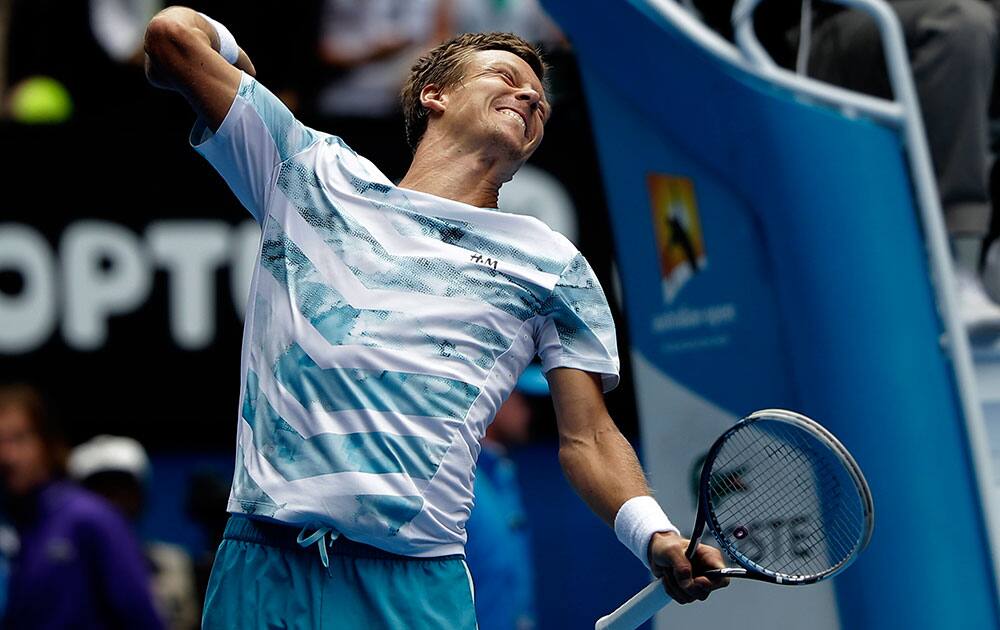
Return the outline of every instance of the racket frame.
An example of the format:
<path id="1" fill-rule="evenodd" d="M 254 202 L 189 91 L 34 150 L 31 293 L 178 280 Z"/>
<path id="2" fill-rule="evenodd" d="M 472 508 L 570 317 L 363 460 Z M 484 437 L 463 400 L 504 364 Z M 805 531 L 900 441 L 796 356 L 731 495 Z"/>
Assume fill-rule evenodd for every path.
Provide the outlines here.
<path id="1" fill-rule="evenodd" d="M 874 528 L 874 507 L 870 490 L 858 464 L 841 442 L 820 424 L 801 414 L 783 409 L 763 409 L 755 412 L 743 418 L 728 429 L 715 441 L 706 456 L 700 476 L 698 509 L 695 524 L 686 554 L 691 560 L 707 526 L 725 554 L 741 567 L 707 571 L 705 575 L 711 577 L 733 577 L 788 585 L 811 584 L 830 578 L 846 569 L 869 544 Z M 854 484 L 862 503 L 865 521 L 863 538 L 854 551 L 838 564 L 818 574 L 801 576 L 781 576 L 759 571 L 740 560 L 737 553 L 731 548 L 718 522 L 710 511 L 711 471 L 716 456 L 729 439 L 731 435 L 751 424 L 765 420 L 786 422 L 810 434 L 837 455 Z"/>
<path id="2" fill-rule="evenodd" d="M 841 457 L 846 469 L 856 485 L 863 504 L 866 522 L 864 536 L 857 548 L 849 557 L 830 570 L 813 579 L 796 581 L 785 579 L 779 576 L 772 576 L 742 567 L 732 567 L 704 572 L 707 577 L 719 577 L 749 579 L 778 584 L 808 584 L 828 578 L 844 570 L 863 551 L 870 541 L 874 525 L 874 509 L 871 494 L 860 468 L 846 449 L 830 432 L 814 421 L 803 415 L 783 409 L 765 409 L 753 413 L 738 421 L 718 438 L 706 456 L 701 472 L 698 507 L 695 524 L 686 554 L 689 559 L 693 557 L 708 521 L 708 501 L 711 478 L 710 469 L 715 456 L 732 433 L 746 423 L 777 418 L 799 426 L 825 442 Z M 599 619 L 595 625 L 595 630 L 622 630 L 636 628 L 651 617 L 671 600 L 664 590 L 663 577 L 653 581 L 614 611 Z M 734 560 L 739 562 L 725 547 L 714 528 L 709 526 L 724 552 Z"/>

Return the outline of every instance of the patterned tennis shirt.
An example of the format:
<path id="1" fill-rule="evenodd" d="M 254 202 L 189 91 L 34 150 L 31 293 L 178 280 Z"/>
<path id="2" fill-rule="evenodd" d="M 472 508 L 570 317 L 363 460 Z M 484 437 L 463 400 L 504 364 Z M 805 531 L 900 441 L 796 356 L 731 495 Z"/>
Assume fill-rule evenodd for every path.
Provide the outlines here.
<path id="1" fill-rule="evenodd" d="M 619 367 L 614 328 L 605 296 L 588 263 L 569 241 L 532 217 L 503 213 L 397 187 L 339 138 L 304 127 L 274 95 L 245 73 L 235 101 L 215 134 L 199 123 L 192 132 L 191 143 L 216 169 L 262 227 L 261 246 L 251 285 L 242 349 L 242 382 L 235 476 L 227 510 L 291 524 L 331 527 L 349 538 L 399 554 L 424 557 L 463 553 L 465 526 L 473 504 L 473 482 L 480 438 L 523 370 L 537 353 L 544 369 L 570 367 L 601 374 L 605 392 L 617 384 Z"/>

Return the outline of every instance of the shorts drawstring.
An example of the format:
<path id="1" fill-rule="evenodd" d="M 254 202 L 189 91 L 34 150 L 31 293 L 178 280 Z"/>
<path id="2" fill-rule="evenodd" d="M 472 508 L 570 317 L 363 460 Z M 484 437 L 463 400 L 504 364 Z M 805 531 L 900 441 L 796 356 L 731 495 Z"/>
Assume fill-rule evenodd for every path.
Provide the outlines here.
<path id="1" fill-rule="evenodd" d="M 312 526 L 307 524 L 302 529 L 298 535 L 296 542 L 305 549 L 314 543 L 318 543 L 319 554 L 322 563 L 325 568 L 329 569 L 329 561 L 327 547 L 333 543 L 339 536 L 339 532 L 334 531 L 331 527 L 325 526 L 316 527 L 312 534 L 306 536 L 307 532 Z"/>

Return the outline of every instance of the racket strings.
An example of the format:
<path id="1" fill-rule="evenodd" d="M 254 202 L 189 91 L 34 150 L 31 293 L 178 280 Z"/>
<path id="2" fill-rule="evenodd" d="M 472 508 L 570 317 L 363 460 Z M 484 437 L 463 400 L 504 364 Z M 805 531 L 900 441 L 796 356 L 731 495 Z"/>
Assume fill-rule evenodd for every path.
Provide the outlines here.
<path id="1" fill-rule="evenodd" d="M 780 488 L 775 477 L 788 474 L 788 470 L 773 469 L 766 479 L 755 478 L 750 481 L 749 486 L 771 488 L 767 493 L 760 495 L 744 494 L 741 501 L 729 503 L 729 508 L 717 514 L 717 521 L 743 522 L 740 526 L 747 532 L 743 547 L 752 547 L 757 551 L 751 555 L 761 556 L 763 551 L 770 556 L 768 564 L 774 571 L 788 572 L 794 564 L 801 564 L 799 556 L 804 554 L 800 541 L 815 536 L 815 530 L 803 532 L 801 527 L 809 521 L 797 508 L 803 497 L 790 495 L 787 488 Z M 760 522 L 747 523 L 744 514 L 750 507 L 768 505 L 768 516 Z M 772 459 L 781 454 L 775 448 L 765 449 L 765 454 Z M 800 479 L 793 477 L 794 483 L 801 488 L 803 484 Z M 760 545 L 767 545 L 768 549 L 761 549 Z M 786 526 L 789 531 L 782 531 Z"/>
<path id="2" fill-rule="evenodd" d="M 837 485 L 829 483 L 832 478 L 824 468 L 813 471 L 799 469 L 794 471 L 795 476 L 789 478 L 791 465 L 800 462 L 801 457 L 793 456 L 791 460 L 786 460 L 786 466 L 774 470 L 769 479 L 761 479 L 758 483 L 763 485 L 781 483 L 773 478 L 777 475 L 784 475 L 786 484 L 793 479 L 798 493 L 788 493 L 789 488 L 779 488 L 784 494 L 774 491 L 758 499 L 761 504 L 770 506 L 770 513 L 779 515 L 771 519 L 772 526 L 779 527 L 785 518 L 790 518 L 791 522 L 800 526 L 808 519 L 795 513 L 802 512 L 801 508 L 795 509 L 801 502 L 803 488 L 809 488 L 810 484 L 803 482 L 803 475 L 825 481 L 820 494 L 830 497 L 835 497 L 839 494 Z M 799 527 L 797 531 L 789 531 L 783 558 L 784 562 L 774 559 L 774 570 L 790 571 L 791 563 L 798 563 L 802 552 L 822 541 L 821 535 L 824 530 L 815 522 L 811 532 Z M 831 523 L 826 524 L 831 527 L 832 539 L 844 539 L 839 533 L 843 528 L 842 519 L 838 518 Z M 781 458 L 783 448 L 771 445 L 763 451 L 769 458 Z M 783 541 L 778 540 L 776 544 L 780 545 Z M 832 499 L 826 498 L 827 504 Z"/>
<path id="3" fill-rule="evenodd" d="M 785 456 L 781 462 L 783 466 L 769 466 L 770 474 L 765 479 L 759 471 L 762 469 L 759 463 L 751 462 L 746 458 L 736 469 L 749 469 L 755 471 L 754 486 L 768 488 L 767 494 L 747 495 L 742 495 L 742 500 L 734 504 L 730 502 L 731 507 L 727 512 L 738 512 L 746 509 L 747 504 L 752 503 L 760 505 L 773 501 L 773 497 L 781 495 L 786 497 L 787 502 L 792 500 L 787 487 L 783 487 L 775 481 L 778 476 L 788 476 L 788 467 L 794 463 L 808 464 L 798 452 L 792 454 L 794 458 L 791 462 Z M 790 479 L 804 492 L 810 491 L 813 485 L 800 475 Z M 767 445 L 765 463 L 779 461 L 774 457 L 782 453 L 771 445 Z M 719 462 L 718 457 L 713 468 L 727 465 Z M 741 453 L 754 453 L 749 450 L 745 450 Z M 725 513 L 719 510 L 718 514 Z M 742 484 L 745 490 L 746 484 Z"/>
<path id="4" fill-rule="evenodd" d="M 777 487 L 774 477 L 779 474 L 786 475 L 788 471 L 782 470 L 777 470 L 770 478 L 758 481 L 760 485 L 773 489 L 769 495 L 756 499 L 757 504 L 773 504 L 773 510 L 784 513 L 788 508 L 796 504 L 799 499 L 787 492 L 787 488 Z M 815 471 L 816 478 L 822 480 L 825 490 L 822 494 L 829 501 L 836 503 L 840 501 L 842 488 L 839 483 L 834 484 L 829 481 L 833 478 L 827 466 L 827 459 L 802 462 L 812 467 L 816 463 L 822 470 Z M 797 476 L 788 481 L 794 484 L 804 492 L 811 492 L 813 488 L 812 482 L 807 482 L 802 476 Z M 837 518 L 835 522 L 828 524 L 836 530 L 833 534 L 848 534 L 841 519 Z M 769 445 L 765 451 L 771 458 L 780 453 Z M 806 537 L 813 536 L 821 530 L 818 524 Z M 851 535 L 842 536 L 842 541 L 846 544 L 851 544 Z M 718 511 L 718 516 L 723 517 L 733 510 Z M 796 460 L 803 460 L 801 453 L 796 452 Z M 736 506 L 737 509 L 742 509 L 746 506 Z"/>
<path id="5" fill-rule="evenodd" d="M 709 511 L 719 542 L 763 572 L 790 577 L 814 576 L 831 571 L 852 556 L 864 535 L 864 510 L 855 488 L 839 457 L 817 438 L 794 426 L 779 422 L 742 425 L 731 434 L 716 454 L 710 470 Z"/>
<path id="6" fill-rule="evenodd" d="M 764 450 L 765 455 L 779 463 L 784 456 L 787 466 L 776 468 L 770 478 L 759 481 L 765 487 L 773 483 L 772 491 L 766 496 L 760 499 L 760 504 L 771 506 L 771 511 L 787 517 L 789 510 L 801 512 L 801 492 L 797 494 L 788 492 L 789 488 L 779 486 L 774 477 L 778 474 L 788 476 L 788 464 L 802 464 L 795 477 L 791 477 L 788 481 L 794 480 L 795 489 L 811 492 L 813 484 L 803 481 L 807 479 L 819 479 L 823 488 L 819 493 L 823 497 L 823 505 L 837 504 L 841 493 L 841 487 L 827 466 L 828 458 L 817 458 L 813 450 L 808 445 L 801 443 L 793 445 L 798 448 L 791 451 L 792 460 L 788 459 L 788 449 L 783 445 L 769 444 Z M 786 549 L 794 554 L 791 562 L 797 561 L 803 546 L 793 544 L 805 541 L 814 546 L 822 540 L 823 525 L 831 528 L 830 535 L 840 543 L 834 545 L 849 554 L 852 547 L 849 536 L 844 536 L 844 523 L 838 514 L 833 521 L 824 524 L 817 521 L 811 531 L 803 531 L 789 532 L 789 545 Z M 792 515 L 790 518 L 800 524 L 804 521 L 804 517 Z M 775 569 L 783 568 L 787 570 L 791 565 L 787 563 L 778 563 Z"/>

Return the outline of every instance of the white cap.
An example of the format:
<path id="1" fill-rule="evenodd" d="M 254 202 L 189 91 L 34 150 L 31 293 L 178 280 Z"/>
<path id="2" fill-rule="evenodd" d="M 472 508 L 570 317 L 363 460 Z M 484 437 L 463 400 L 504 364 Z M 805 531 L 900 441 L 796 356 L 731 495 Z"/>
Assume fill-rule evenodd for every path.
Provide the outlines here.
<path id="1" fill-rule="evenodd" d="M 73 449 L 70 454 L 67 467 L 70 476 L 77 480 L 82 480 L 94 474 L 102 472 L 123 472 L 131 474 L 141 481 L 146 478 L 150 466 L 148 457 L 142 445 L 136 439 L 121 436 L 99 435 Z"/>

